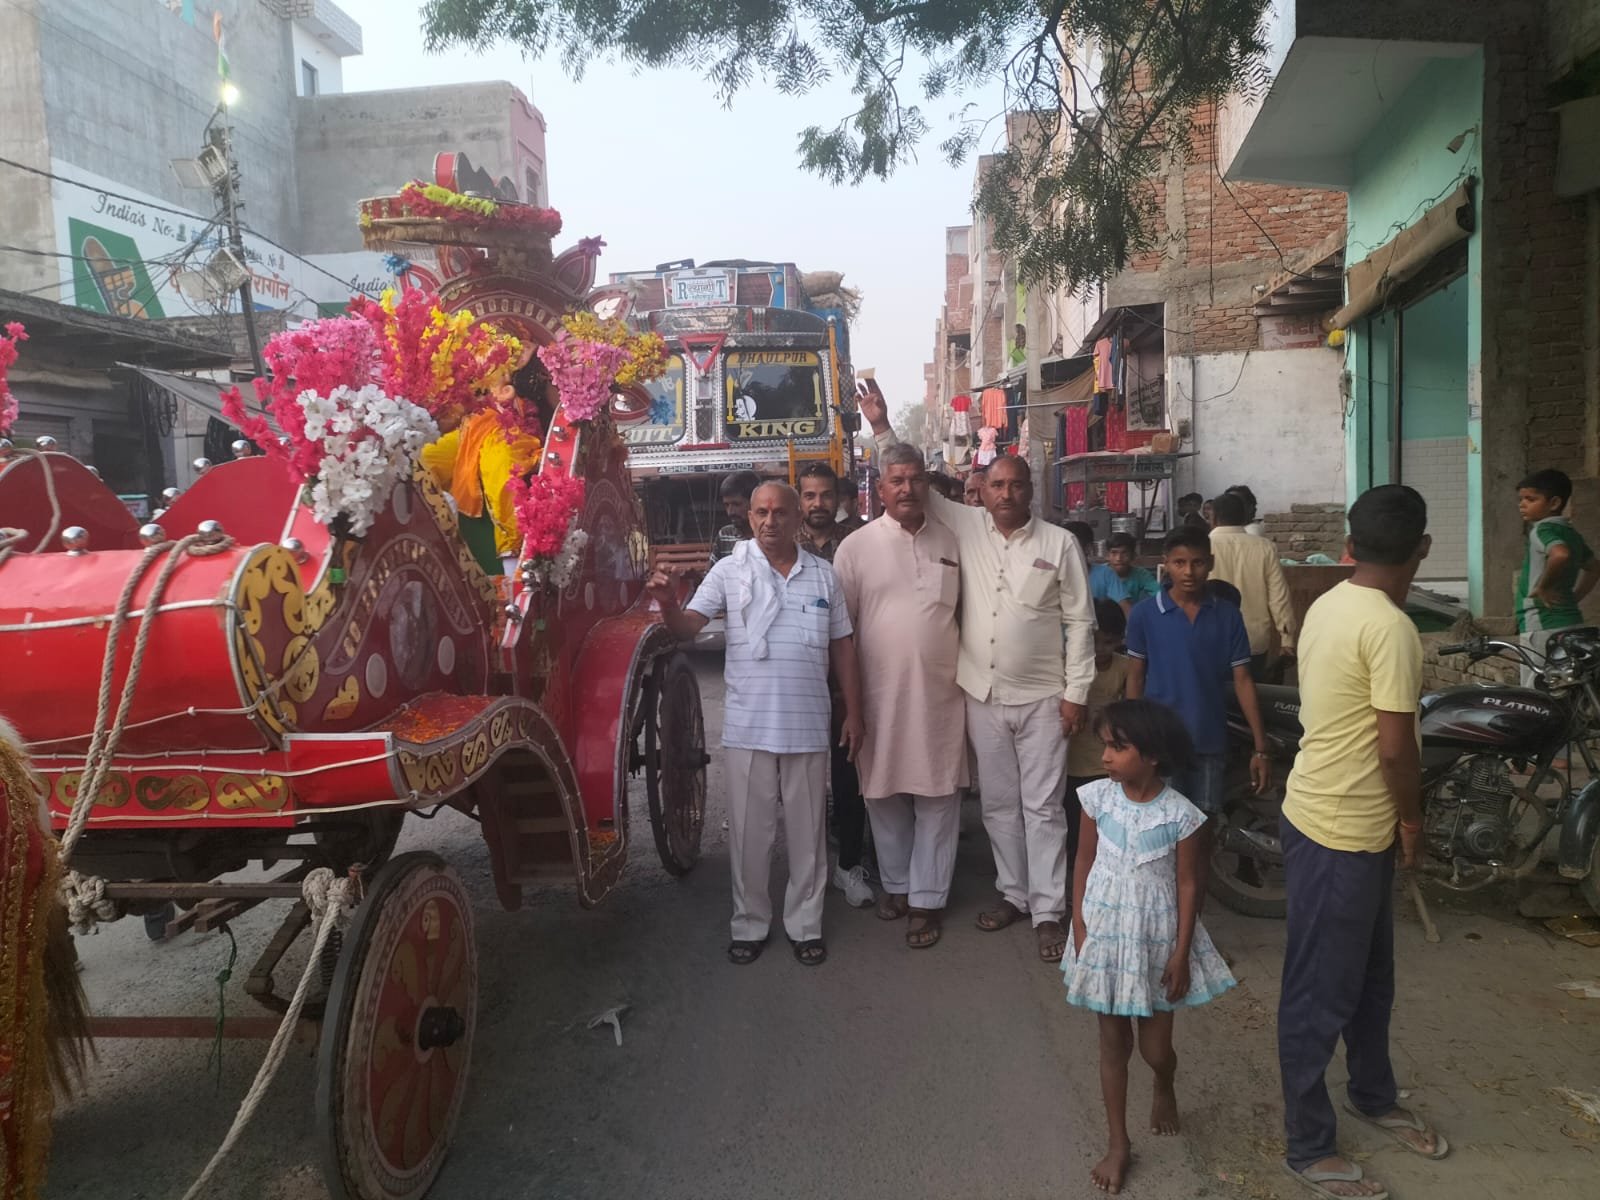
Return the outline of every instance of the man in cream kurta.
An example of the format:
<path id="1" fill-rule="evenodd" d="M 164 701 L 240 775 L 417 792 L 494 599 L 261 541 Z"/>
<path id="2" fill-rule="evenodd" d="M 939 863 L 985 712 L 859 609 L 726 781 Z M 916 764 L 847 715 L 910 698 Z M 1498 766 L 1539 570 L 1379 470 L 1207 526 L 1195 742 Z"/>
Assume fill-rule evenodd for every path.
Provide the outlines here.
<path id="1" fill-rule="evenodd" d="M 957 679 L 967 698 L 968 734 L 977 757 L 983 815 L 995 858 L 1001 905 L 979 916 L 979 928 L 995 931 L 1031 915 L 1043 960 L 1058 963 L 1065 948 L 1067 822 L 1060 799 L 1065 779 L 1067 738 L 1082 728 L 1094 673 L 1094 615 L 1084 556 L 1075 536 L 1031 514 L 1032 475 L 1025 460 L 1003 455 L 989 467 L 981 510 L 929 496 L 929 514 L 955 534 L 961 557 L 962 591 L 961 640 Z M 871 423 L 881 451 L 896 443 L 882 394 L 870 382 L 858 399 L 862 413 Z"/>
<path id="2" fill-rule="evenodd" d="M 871 822 L 884 894 L 877 911 L 886 921 L 909 915 L 906 942 L 914 949 L 936 944 L 953 874 L 959 826 L 959 794 L 966 782 L 965 702 L 956 678 L 960 642 L 956 616 L 960 579 L 960 556 L 956 539 L 946 526 L 927 520 L 928 484 L 921 452 L 904 444 L 889 447 L 880 459 L 879 491 L 886 513 L 840 546 L 833 562 L 856 630 L 866 732 L 859 757 L 861 788 Z"/>

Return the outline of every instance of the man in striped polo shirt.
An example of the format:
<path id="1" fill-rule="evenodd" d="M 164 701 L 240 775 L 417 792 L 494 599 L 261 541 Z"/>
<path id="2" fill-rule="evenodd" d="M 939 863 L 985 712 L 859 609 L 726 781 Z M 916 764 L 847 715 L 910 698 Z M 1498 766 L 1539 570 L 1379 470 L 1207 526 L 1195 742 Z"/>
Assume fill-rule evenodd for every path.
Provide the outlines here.
<path id="1" fill-rule="evenodd" d="M 673 578 L 658 571 L 649 584 L 666 626 L 678 638 L 693 638 L 711 619 L 726 616 L 724 746 L 726 769 L 734 910 L 728 958 L 741 965 L 755 961 L 765 945 L 772 916 L 768 883 L 780 797 L 784 813 L 789 869 L 783 922 L 798 962 L 817 966 L 826 959 L 821 923 L 828 872 L 825 830 L 825 787 L 829 758 L 831 701 L 828 680 L 830 664 L 840 683 L 846 711 L 841 740 L 853 761 L 862 737 L 860 685 L 850 620 L 833 566 L 795 543 L 800 521 L 800 497 L 785 483 L 765 483 L 753 493 L 748 516 L 754 536 L 714 564 L 687 607 L 679 607 Z"/>

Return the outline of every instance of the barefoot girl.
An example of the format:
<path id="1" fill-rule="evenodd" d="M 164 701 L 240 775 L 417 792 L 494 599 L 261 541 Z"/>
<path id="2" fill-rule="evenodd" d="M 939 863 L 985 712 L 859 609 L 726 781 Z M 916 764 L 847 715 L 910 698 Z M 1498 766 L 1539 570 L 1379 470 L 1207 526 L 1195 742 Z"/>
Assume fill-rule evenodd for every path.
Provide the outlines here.
<path id="1" fill-rule="evenodd" d="M 1179 1132 L 1172 1019 L 1178 1006 L 1203 1004 L 1230 988 L 1235 981 L 1197 918 L 1204 867 L 1196 834 L 1206 821 L 1199 809 L 1165 783 L 1165 777 L 1186 765 L 1192 753 L 1189 737 L 1175 713 L 1144 699 L 1108 704 L 1097 725 L 1107 778 L 1083 786 L 1078 793 L 1084 817 L 1073 875 L 1073 934 L 1062 964 L 1068 1002 L 1099 1013 L 1101 1082 L 1109 1129 L 1109 1150 L 1092 1171 L 1093 1183 L 1103 1191 L 1119 1193 L 1131 1159 L 1126 1110 L 1129 1062 L 1135 1041 L 1134 1017 L 1140 1054 L 1155 1074 L 1151 1132 L 1167 1136 Z"/>

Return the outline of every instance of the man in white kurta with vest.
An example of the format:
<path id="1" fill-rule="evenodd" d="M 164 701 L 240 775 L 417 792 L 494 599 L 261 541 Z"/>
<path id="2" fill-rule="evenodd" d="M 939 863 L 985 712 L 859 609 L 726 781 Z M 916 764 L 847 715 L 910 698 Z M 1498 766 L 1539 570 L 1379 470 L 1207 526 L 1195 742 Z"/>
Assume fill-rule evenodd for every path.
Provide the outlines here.
<path id="1" fill-rule="evenodd" d="M 734 912 L 728 956 L 736 965 L 754 962 L 767 942 L 772 914 L 768 880 L 781 798 L 790 870 L 782 921 L 798 961 L 807 966 L 823 963 L 822 915 L 828 872 L 824 818 L 831 721 L 829 665 L 839 678 L 846 712 L 842 740 L 853 759 L 861 739 L 861 702 L 851 623 L 833 566 L 796 545 L 800 507 L 798 494 L 785 483 L 765 483 L 753 492 L 748 515 L 753 536 L 714 564 L 687 607 L 678 605 L 675 579 L 660 571 L 651 578 L 649 591 L 660 606 L 662 622 L 679 638 L 693 638 L 715 617 L 727 616 L 723 743 L 728 802 Z"/>
<path id="2" fill-rule="evenodd" d="M 842 544 L 833 561 L 854 626 L 861 671 L 865 734 L 857 766 L 875 843 L 883 894 L 876 912 L 887 921 L 909 916 L 905 942 L 912 948 L 929 948 L 939 940 L 953 873 L 959 829 L 959 789 L 966 784 L 965 701 L 956 677 L 960 641 L 956 618 L 960 579 L 960 556 L 956 539 L 947 527 L 927 519 L 928 483 L 922 453 L 907 444 L 889 446 L 880 458 L 878 488 L 886 513 Z"/>
<path id="3" fill-rule="evenodd" d="M 1094 673 L 1094 617 L 1086 563 L 1076 537 L 1032 514 L 1032 475 L 1025 460 L 1002 454 L 988 467 L 981 510 L 929 496 L 929 516 L 950 528 L 960 549 L 963 597 L 958 682 L 966 694 L 968 734 L 977 759 L 983 817 L 995 859 L 1001 904 L 979 915 L 979 928 L 994 932 L 1029 916 L 1036 932 L 1041 959 L 1059 963 L 1065 948 L 1067 820 L 1060 798 L 1065 784 L 1067 738 L 1082 729 Z M 868 380 L 858 397 L 861 414 L 871 423 L 881 451 L 896 443 L 881 392 Z"/>

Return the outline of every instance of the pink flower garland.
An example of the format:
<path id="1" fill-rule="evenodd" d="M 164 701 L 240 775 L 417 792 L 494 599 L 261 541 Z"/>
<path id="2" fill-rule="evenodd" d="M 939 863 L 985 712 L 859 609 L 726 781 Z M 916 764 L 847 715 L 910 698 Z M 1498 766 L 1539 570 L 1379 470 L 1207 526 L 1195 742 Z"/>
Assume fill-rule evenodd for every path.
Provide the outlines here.
<path id="1" fill-rule="evenodd" d="M 585 480 L 556 472 L 539 473 L 526 481 L 514 477 L 510 485 L 515 509 L 526 553 L 536 558 L 553 558 L 561 551 L 573 521 L 582 510 L 586 493 Z"/>
<path id="2" fill-rule="evenodd" d="M 617 371 L 629 360 L 627 349 L 607 343 L 576 338 L 563 331 L 554 343 L 540 348 L 538 353 L 558 390 L 562 406 L 569 420 L 581 422 L 590 421 L 609 404 Z"/>
<path id="3" fill-rule="evenodd" d="M 298 397 L 309 391 L 326 398 L 342 387 L 354 392 L 375 381 L 379 368 L 376 337 L 366 321 L 344 316 L 309 322 L 297 329 L 274 336 L 264 349 L 264 357 L 274 374 L 271 380 L 259 378 L 252 382 L 260 408 L 269 411 L 288 440 L 284 445 L 264 416 L 247 408 L 238 386 L 222 394 L 224 416 L 269 456 L 284 461 L 297 481 L 304 482 L 317 476 L 326 454 L 320 440 L 307 437 L 306 412 Z"/>
<path id="4" fill-rule="evenodd" d="M 4 336 L 0 336 L 0 436 L 8 435 L 19 414 L 19 405 L 7 383 L 8 369 L 19 359 L 17 344 L 28 339 L 24 326 L 16 321 L 4 326 Z"/>

